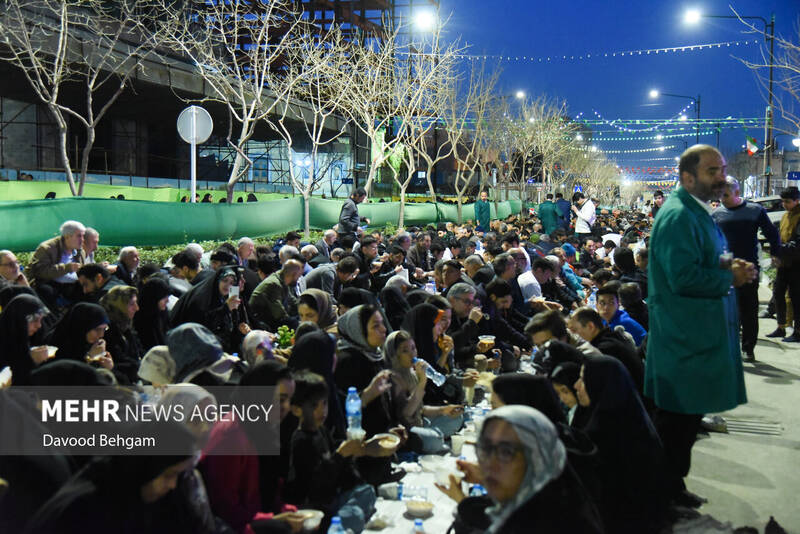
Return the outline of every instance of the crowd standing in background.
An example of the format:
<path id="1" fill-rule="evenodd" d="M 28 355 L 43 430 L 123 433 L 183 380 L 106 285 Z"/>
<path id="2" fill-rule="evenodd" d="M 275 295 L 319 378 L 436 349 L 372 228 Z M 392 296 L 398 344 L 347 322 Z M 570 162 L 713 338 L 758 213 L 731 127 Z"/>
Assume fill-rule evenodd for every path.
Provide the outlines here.
<path id="1" fill-rule="evenodd" d="M 755 360 L 758 274 L 757 230 L 761 229 L 779 271 L 774 286 L 779 336 L 799 342 L 797 329 L 787 336 L 787 290 L 793 307 L 800 301 L 800 192 L 790 187 L 781 194 L 787 213 L 776 229 L 758 206 L 741 199 L 737 181 L 725 176 L 725 161 L 715 148 L 697 144 L 680 159 L 680 187 L 667 197 L 658 191 L 651 210 L 604 210 L 582 193 L 546 195 L 535 216 L 492 219 L 487 192 L 481 191 L 472 222 L 401 228 L 391 235 L 367 231 L 358 210 L 367 193 L 357 188 L 343 207 L 338 225 L 310 244 L 293 231 L 269 249 L 245 237 L 209 252 L 192 243 L 164 265 L 141 264 L 136 247 L 123 247 L 115 264 L 93 262 L 102 234 L 74 220 L 62 223 L 58 236 L 41 243 L 23 272 L 13 252 L 0 250 L 0 368 L 10 367 L 9 385 L 162 386 L 161 403 L 204 405 L 218 402 L 205 387 L 274 386 L 281 424 L 281 453 L 274 456 L 214 456 L 213 450 L 228 442 L 255 451 L 252 429 L 232 419 L 203 430 L 178 426 L 164 430 L 186 446 L 186 455 L 174 457 L 0 457 L 0 477 L 9 487 L 0 504 L 0 532 L 82 533 L 107 532 L 234 533 L 298 531 L 303 523 L 298 507 L 324 511 L 323 533 L 333 518 L 359 533 L 375 511 L 376 487 L 404 479 L 397 459 L 448 452 L 478 396 L 491 400 L 492 408 L 477 431 L 476 462 L 458 460 L 465 482 L 485 488 L 486 494 L 466 496 L 458 479 L 436 487 L 458 502 L 455 532 L 656 532 L 680 515 L 681 507 L 699 508 L 704 499 L 685 490 L 692 449 L 703 416 L 746 403 L 742 359 Z M 352 432 L 351 402 L 358 402 L 361 434 Z"/>

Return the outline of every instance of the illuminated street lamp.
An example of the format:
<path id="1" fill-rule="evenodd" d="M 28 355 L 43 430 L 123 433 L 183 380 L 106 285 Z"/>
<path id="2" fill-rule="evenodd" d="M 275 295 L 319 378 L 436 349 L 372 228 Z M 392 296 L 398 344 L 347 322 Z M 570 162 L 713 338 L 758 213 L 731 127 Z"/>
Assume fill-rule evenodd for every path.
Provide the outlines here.
<path id="1" fill-rule="evenodd" d="M 695 9 L 690 9 L 686 11 L 684 18 L 685 23 L 690 24 L 695 24 L 699 22 L 702 16 L 703 16 L 699 10 Z"/>
<path id="2" fill-rule="evenodd" d="M 436 27 L 438 22 L 436 14 L 434 12 L 427 10 L 421 10 L 416 13 L 414 17 L 414 24 L 417 29 L 423 32 L 428 32 L 433 31 Z"/>
<path id="3" fill-rule="evenodd" d="M 648 92 L 651 99 L 655 99 L 661 96 L 666 96 L 691 100 L 695 107 L 697 121 L 696 128 L 696 143 L 699 143 L 699 131 L 700 123 L 699 125 L 700 113 L 700 94 L 695 99 L 695 97 L 670 93 L 663 93 L 656 89 L 652 89 Z M 687 120 L 686 115 L 682 114 L 678 120 L 685 121 Z"/>
<path id="4" fill-rule="evenodd" d="M 684 21 L 688 24 L 696 24 L 700 22 L 701 18 L 708 18 L 748 20 L 760 20 L 764 25 L 764 35 L 765 41 L 769 42 L 769 76 L 767 118 L 767 131 L 764 154 L 764 175 L 766 178 L 766 195 L 770 194 L 771 162 L 774 142 L 773 127 L 773 81 L 774 59 L 774 42 L 775 18 L 773 13 L 769 22 L 764 18 L 760 16 L 707 15 L 696 9 L 691 9 L 686 12 L 684 16 Z"/>

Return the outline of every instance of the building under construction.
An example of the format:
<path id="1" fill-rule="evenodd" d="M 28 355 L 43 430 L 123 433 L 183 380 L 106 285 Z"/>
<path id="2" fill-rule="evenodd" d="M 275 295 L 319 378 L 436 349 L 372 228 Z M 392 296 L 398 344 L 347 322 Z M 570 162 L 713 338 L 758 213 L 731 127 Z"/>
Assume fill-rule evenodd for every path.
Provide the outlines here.
<path id="1" fill-rule="evenodd" d="M 170 56 L 170 62 L 163 64 L 153 62 L 147 65 L 147 76 L 134 78 L 97 127 L 95 144 L 90 156 L 88 181 L 130 185 L 178 185 L 176 180 L 187 180 L 189 175 L 189 148 L 179 139 L 176 129 L 177 116 L 190 100 L 200 100 L 209 94 L 204 81 L 196 73 L 196 66 L 176 56 Z M 10 63 L 0 62 L 0 139 L 0 178 L 13 180 L 22 175 L 44 180 L 64 179 L 58 154 L 58 131 L 47 107 L 37 101 L 25 78 Z M 293 5 L 302 11 L 302 17 L 323 31 L 337 24 L 355 43 L 380 38 L 391 28 L 410 27 L 412 18 L 421 10 L 438 12 L 438 0 L 294 0 Z M 289 163 L 283 142 L 264 124 L 260 124 L 248 148 L 253 164 L 249 174 L 239 187 L 243 190 L 290 193 Z M 326 167 L 330 169 L 332 181 L 322 189 L 328 195 L 341 196 L 367 175 L 370 149 L 368 141 L 354 127 L 349 134 L 341 137 L 332 147 Z M 199 148 L 198 180 L 221 183 L 227 180 L 235 153 L 226 140 L 229 118 L 225 107 L 209 102 L 204 105 L 214 118 L 215 128 L 210 140 Z M 82 128 L 72 120 L 68 133 L 70 158 L 75 168 L 85 135 Z M 82 96 L 79 89 L 64 87 L 64 98 L 80 104 Z M 302 153 L 303 146 L 295 148 Z"/>

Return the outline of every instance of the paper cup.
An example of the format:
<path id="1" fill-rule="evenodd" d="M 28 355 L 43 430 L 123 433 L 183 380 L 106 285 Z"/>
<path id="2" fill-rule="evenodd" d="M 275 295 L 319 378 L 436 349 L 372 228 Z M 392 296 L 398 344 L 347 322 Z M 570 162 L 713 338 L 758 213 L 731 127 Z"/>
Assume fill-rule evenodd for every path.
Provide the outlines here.
<path id="1" fill-rule="evenodd" d="M 454 456 L 460 456 L 462 448 L 466 439 L 465 435 L 455 434 L 451 436 L 451 450 Z"/>

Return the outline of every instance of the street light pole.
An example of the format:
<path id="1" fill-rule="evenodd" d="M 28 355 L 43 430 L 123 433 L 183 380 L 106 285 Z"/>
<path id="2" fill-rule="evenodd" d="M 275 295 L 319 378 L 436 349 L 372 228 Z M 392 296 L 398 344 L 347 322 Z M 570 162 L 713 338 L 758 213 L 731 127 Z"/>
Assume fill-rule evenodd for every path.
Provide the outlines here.
<path id="1" fill-rule="evenodd" d="M 773 150 L 773 82 L 774 60 L 774 40 L 775 18 L 774 13 L 772 14 L 769 22 L 763 17 L 757 16 L 705 15 L 693 10 L 686 13 L 686 21 L 690 23 L 694 23 L 698 21 L 700 17 L 708 18 L 748 20 L 760 20 L 764 25 L 764 35 L 765 41 L 769 41 L 769 68 L 768 105 L 766 111 L 766 127 L 763 174 L 766 179 L 766 186 L 764 194 L 769 196 L 770 190 L 770 184 L 772 172 L 771 165 Z"/>
<path id="2" fill-rule="evenodd" d="M 691 96 L 668 93 L 663 93 L 653 88 L 650 92 L 651 98 L 656 98 L 661 95 L 679 98 L 684 98 L 689 99 L 693 101 L 695 105 L 696 116 L 697 120 L 696 125 L 696 144 L 699 144 L 700 112 L 700 105 L 701 95 L 698 94 L 696 98 Z"/>

